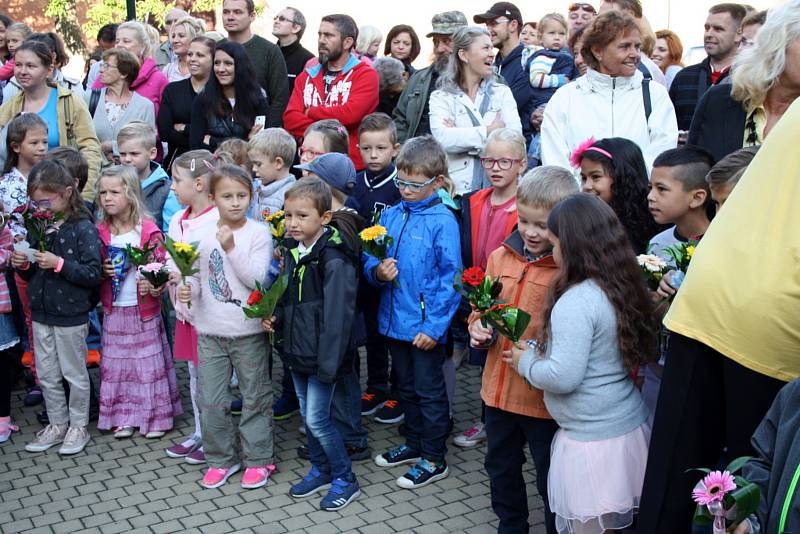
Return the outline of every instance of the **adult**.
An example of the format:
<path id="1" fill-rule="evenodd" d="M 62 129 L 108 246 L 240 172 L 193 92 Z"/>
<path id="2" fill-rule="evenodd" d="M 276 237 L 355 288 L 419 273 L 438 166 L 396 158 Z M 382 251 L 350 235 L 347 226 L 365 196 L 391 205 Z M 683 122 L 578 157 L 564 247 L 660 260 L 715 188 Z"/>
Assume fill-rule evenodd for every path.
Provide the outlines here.
<path id="1" fill-rule="evenodd" d="M 356 57 L 353 50 L 359 31 L 350 15 L 334 14 L 322 17 L 318 33 L 318 61 L 310 63 L 298 77 L 284 116 L 285 128 L 297 138 L 301 138 L 309 125 L 316 121 L 324 119 L 335 119 L 340 121 L 348 131 L 350 147 L 349 154 L 358 170 L 362 170 L 364 166 L 358 145 L 357 129 L 362 119 L 377 108 L 379 97 L 379 77 L 376 71 Z"/>
<path id="2" fill-rule="evenodd" d="M 641 39 L 639 26 L 632 17 L 615 9 L 600 14 L 583 33 L 581 55 L 588 67 L 586 74 L 557 90 L 545 109 L 541 132 L 542 165 L 556 165 L 571 169 L 570 156 L 577 147 L 589 138 L 624 137 L 638 144 L 642 151 L 649 171 L 656 156 L 665 150 L 676 147 L 678 134 L 674 111 L 666 89 L 659 84 L 646 80 L 638 69 Z"/>
<path id="3" fill-rule="evenodd" d="M 254 0 L 223 0 L 222 12 L 224 29 L 228 32 L 228 40 L 241 44 L 244 48 L 254 67 L 254 73 L 257 82 L 265 92 L 270 109 L 267 127 L 281 127 L 283 114 L 290 94 L 287 85 L 287 67 L 282 55 L 278 46 L 251 32 L 251 25 L 256 18 Z"/>
<path id="4" fill-rule="evenodd" d="M 430 97 L 435 89 L 439 77 L 446 67 L 452 52 L 452 35 L 460 28 L 467 27 L 468 23 L 464 14 L 459 11 L 450 11 L 434 15 L 431 20 L 432 30 L 426 37 L 433 39 L 434 62 L 428 67 L 417 71 L 408 81 L 406 87 L 400 97 L 392 115 L 397 129 L 398 142 L 402 144 L 409 138 L 430 134 L 429 105 Z"/>
<path id="5" fill-rule="evenodd" d="M 529 72 L 522 63 L 522 53 L 525 47 L 520 41 L 519 35 L 523 24 L 523 20 L 520 11 L 512 2 L 497 2 L 486 12 L 473 17 L 474 22 L 485 25 L 490 35 L 493 46 L 498 49 L 494 62 L 496 73 L 502 76 L 513 94 L 526 142 L 529 142 L 533 132 L 530 120 L 535 107 L 534 93 L 530 81 Z"/>
<path id="6" fill-rule="evenodd" d="M 96 37 L 97 45 L 101 50 L 101 52 L 113 48 L 116 42 L 116 32 L 119 25 L 115 23 L 104 24 L 99 30 Z"/>
<path id="7" fill-rule="evenodd" d="M 767 13 L 766 9 L 748 14 L 746 18 L 742 21 L 741 28 L 741 39 L 739 43 L 739 51 L 754 47 L 756 37 L 765 23 L 766 21 Z"/>
<path id="8" fill-rule="evenodd" d="M 650 58 L 654 61 L 665 75 L 667 82 L 667 87 L 670 88 L 675 77 L 678 72 L 683 69 L 682 57 L 683 55 L 683 46 L 679 37 L 675 32 L 667 29 L 656 32 L 656 40 L 653 52 L 650 54 Z"/>
<path id="9" fill-rule="evenodd" d="M 675 76 L 670 91 L 670 96 L 675 107 L 679 130 L 688 131 L 699 100 L 708 89 L 724 80 L 728 75 L 741 38 L 740 24 L 745 17 L 745 9 L 741 4 L 725 3 L 715 5 L 710 8 L 705 22 L 704 47 L 707 57 L 700 63 L 686 67 Z"/>
<path id="10" fill-rule="evenodd" d="M 769 135 L 698 246 L 687 275 L 663 323 L 671 331 L 651 439 L 637 531 L 658 534 L 690 531 L 694 507 L 687 497 L 699 478 L 690 468 L 717 465 L 723 456 L 728 460 L 742 456 L 756 456 L 750 440 L 781 386 L 800 375 L 800 360 L 796 357 L 800 340 L 800 280 L 797 276 L 797 263 L 800 185 L 797 179 L 800 162 L 796 136 L 800 128 L 800 102 L 794 101 Z M 789 17 L 797 37 L 800 26 L 800 1 L 792 0 L 770 12 L 756 47 Z M 794 70 L 796 92 L 800 90 L 797 67 L 800 60 L 800 41 L 795 37 L 791 61 L 787 56 L 787 71 Z M 737 59 L 733 72 L 734 84 L 740 73 Z M 760 58 L 770 66 L 775 58 Z M 783 86 L 789 81 L 784 79 L 772 83 Z M 790 475 L 796 466 L 785 466 Z M 765 532 L 780 532 L 774 526 Z"/>
<path id="11" fill-rule="evenodd" d="M 51 81 L 73 92 L 78 96 L 82 97 L 84 93 L 84 88 L 79 80 L 66 77 L 61 69 L 65 65 L 69 62 L 69 57 L 61 37 L 56 32 L 49 32 L 47 33 L 33 33 L 25 40 L 30 40 L 42 42 L 50 49 L 54 62 L 54 71 L 50 78 Z M 17 82 L 15 77 L 12 77 L 3 89 L 2 101 L 7 101 L 22 90 Z"/>
<path id="12" fill-rule="evenodd" d="M 171 83 L 165 88 L 162 99 L 162 105 L 157 116 L 157 122 L 159 137 L 168 144 L 169 149 L 165 161 L 165 168 L 169 171 L 175 158 L 184 152 L 188 151 L 190 146 L 189 139 L 192 105 L 198 93 L 202 91 L 210 77 L 213 66 L 216 42 L 208 37 L 200 36 L 193 39 L 188 48 L 187 59 L 190 74 L 189 78 Z"/>
<path id="13" fill-rule="evenodd" d="M 792 0 L 771 10 L 754 47 L 741 53 L 733 63 L 731 84 L 720 84 L 710 89 L 699 102 L 689 133 L 689 142 L 707 149 L 718 160 L 741 147 L 761 144 L 789 106 L 800 93 L 800 0 Z"/>
<path id="14" fill-rule="evenodd" d="M 421 49 L 420 41 L 414 29 L 410 25 L 401 24 L 391 28 L 387 35 L 384 47 L 384 56 L 389 56 L 401 61 L 408 75 L 412 75 L 415 71 L 412 65 L 413 61 L 419 56 Z"/>
<path id="15" fill-rule="evenodd" d="M 182 9 L 178 8 L 173 8 L 168 11 L 165 17 L 164 26 L 164 30 L 168 37 L 166 41 L 155 48 L 154 53 L 154 58 L 159 71 L 175 60 L 175 56 L 174 45 L 169 37 L 171 33 L 172 27 L 178 20 L 188 17 L 189 13 Z"/>
<path id="16" fill-rule="evenodd" d="M 453 49 L 446 68 L 439 78 L 438 89 L 430 95 L 430 122 L 432 135 L 440 143 L 447 154 L 449 176 L 454 183 L 457 194 L 463 194 L 489 186 L 478 156 L 492 131 L 506 127 L 521 133 L 522 128 L 513 95 L 509 87 L 501 83 L 494 72 L 492 61 L 494 51 L 489 31 L 476 27 L 468 27 L 458 30 L 453 36 Z"/>
<path id="17" fill-rule="evenodd" d="M 162 68 L 162 72 L 169 82 L 179 81 L 188 78 L 190 74 L 188 63 L 188 52 L 189 46 L 193 39 L 203 33 L 203 26 L 199 19 L 187 16 L 179 19 L 170 26 L 169 35 L 169 39 L 174 59 Z"/>
<path id="18" fill-rule="evenodd" d="M 587 27 L 584 27 L 577 30 L 571 34 L 568 40 L 568 48 L 574 59 L 575 65 L 580 75 L 581 76 L 585 75 L 588 69 L 588 66 L 583 59 L 581 52 L 581 48 L 583 43 L 583 35 Z"/>
<path id="19" fill-rule="evenodd" d="M 569 27 L 568 29 L 570 38 L 579 30 L 589 26 L 597 15 L 597 11 L 593 5 L 589 3 L 576 2 L 570 4 L 568 8 L 569 15 L 568 18 Z"/>
<path id="20" fill-rule="evenodd" d="M 406 73 L 404 64 L 399 60 L 389 56 L 385 56 L 375 60 L 372 65 L 379 75 L 379 103 L 376 109 L 377 112 L 381 112 L 391 116 L 406 85 Z"/>
<path id="21" fill-rule="evenodd" d="M 243 46 L 235 42 L 227 42 L 218 45 L 215 50 L 213 68 L 214 76 L 210 77 L 203 90 L 193 102 L 189 132 L 189 144 L 191 149 L 207 149 L 213 152 L 222 141 L 229 138 L 249 139 L 263 128 L 263 124 L 256 124 L 256 117 L 263 115 L 268 123 L 270 110 L 261 88 L 257 83 L 253 65 Z"/>
<path id="22" fill-rule="evenodd" d="M 307 25 L 305 17 L 298 9 L 291 7 L 286 7 L 274 17 L 272 35 L 278 38 L 278 44 L 286 65 L 288 86 L 288 95 L 292 92 L 297 77 L 310 59 L 314 57 L 313 53 L 303 47 L 300 42 Z"/>
<path id="23" fill-rule="evenodd" d="M 82 194 L 85 199 L 94 201 L 94 183 L 100 170 L 101 156 L 100 144 L 96 136 L 92 119 L 85 104 L 81 98 L 64 87 L 52 83 L 49 78 L 54 68 L 54 61 L 50 49 L 43 43 L 36 41 L 24 42 L 16 51 L 15 77 L 23 90 L 0 107 L 0 129 L 4 128 L 12 118 L 21 112 L 37 113 L 48 125 L 48 147 L 70 146 L 79 150 L 87 160 L 89 167 L 89 180 Z M 5 147 L 4 139 L 1 146 Z"/>

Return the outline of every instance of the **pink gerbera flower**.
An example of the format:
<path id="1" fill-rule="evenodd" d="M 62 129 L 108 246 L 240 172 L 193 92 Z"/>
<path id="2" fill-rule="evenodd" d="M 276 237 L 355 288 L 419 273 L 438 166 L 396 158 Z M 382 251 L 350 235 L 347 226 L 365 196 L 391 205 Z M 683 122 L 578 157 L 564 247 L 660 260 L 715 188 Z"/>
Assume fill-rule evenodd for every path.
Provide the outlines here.
<path id="1" fill-rule="evenodd" d="M 736 489 L 734 478 L 728 471 L 713 471 L 704 477 L 693 490 L 692 495 L 695 502 L 701 505 L 708 505 L 715 502 L 721 502 L 727 493 Z"/>

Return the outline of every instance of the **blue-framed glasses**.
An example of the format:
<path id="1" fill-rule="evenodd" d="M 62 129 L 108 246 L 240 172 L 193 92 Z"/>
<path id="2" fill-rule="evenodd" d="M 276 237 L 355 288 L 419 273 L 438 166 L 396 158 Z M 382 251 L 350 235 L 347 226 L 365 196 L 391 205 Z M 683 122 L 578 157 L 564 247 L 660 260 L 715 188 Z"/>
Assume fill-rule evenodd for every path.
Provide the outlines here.
<path id="1" fill-rule="evenodd" d="M 408 189 L 413 192 L 418 192 L 422 190 L 426 187 L 432 184 L 438 177 L 436 176 L 422 183 L 409 182 L 396 177 L 392 180 L 398 189 Z"/>

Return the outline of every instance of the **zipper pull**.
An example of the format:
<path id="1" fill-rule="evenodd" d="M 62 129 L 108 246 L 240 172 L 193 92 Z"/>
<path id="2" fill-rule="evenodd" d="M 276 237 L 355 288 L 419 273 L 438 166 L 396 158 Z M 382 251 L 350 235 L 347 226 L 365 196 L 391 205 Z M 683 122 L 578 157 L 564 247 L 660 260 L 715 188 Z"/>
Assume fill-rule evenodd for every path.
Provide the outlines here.
<path id="1" fill-rule="evenodd" d="M 422 315 L 422 320 L 424 323 L 425 319 L 425 305 L 423 293 L 420 293 L 420 307 Z"/>

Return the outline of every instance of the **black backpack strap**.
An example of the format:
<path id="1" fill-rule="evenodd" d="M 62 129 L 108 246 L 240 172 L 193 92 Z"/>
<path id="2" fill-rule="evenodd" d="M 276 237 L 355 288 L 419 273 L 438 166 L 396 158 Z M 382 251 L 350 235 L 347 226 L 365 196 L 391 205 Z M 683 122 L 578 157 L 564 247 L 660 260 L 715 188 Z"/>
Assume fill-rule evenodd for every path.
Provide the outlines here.
<path id="1" fill-rule="evenodd" d="M 644 78 L 642 81 L 642 91 L 646 121 L 649 123 L 649 118 L 652 112 L 652 104 L 650 90 L 650 78 Z"/>
<path id="2" fill-rule="evenodd" d="M 89 111 L 91 116 L 94 117 L 97 107 L 99 103 L 101 89 L 92 89 L 89 104 Z"/>

